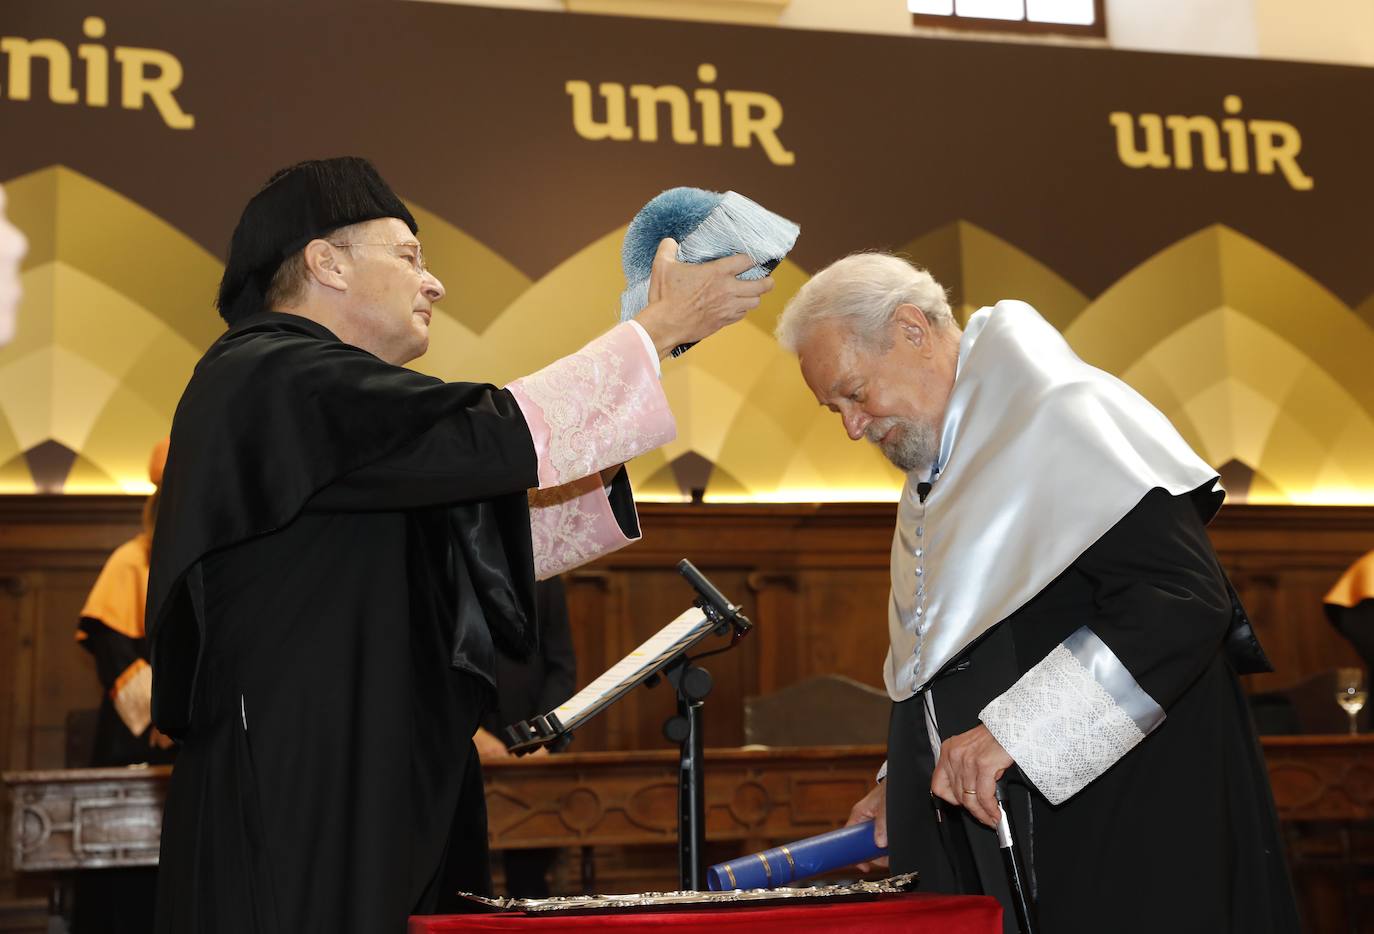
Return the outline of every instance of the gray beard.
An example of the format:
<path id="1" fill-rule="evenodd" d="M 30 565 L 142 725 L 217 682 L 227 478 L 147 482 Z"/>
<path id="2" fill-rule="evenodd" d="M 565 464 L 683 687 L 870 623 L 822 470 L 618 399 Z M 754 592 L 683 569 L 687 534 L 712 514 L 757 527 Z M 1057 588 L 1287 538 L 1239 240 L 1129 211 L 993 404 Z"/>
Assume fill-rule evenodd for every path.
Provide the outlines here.
<path id="1" fill-rule="evenodd" d="M 919 420 L 894 416 L 874 422 L 865 433 L 868 440 L 877 445 L 882 452 L 893 464 L 906 473 L 928 470 L 938 457 L 939 440 L 934 425 Z M 894 438 L 885 444 L 878 440 L 895 425 L 897 429 Z"/>

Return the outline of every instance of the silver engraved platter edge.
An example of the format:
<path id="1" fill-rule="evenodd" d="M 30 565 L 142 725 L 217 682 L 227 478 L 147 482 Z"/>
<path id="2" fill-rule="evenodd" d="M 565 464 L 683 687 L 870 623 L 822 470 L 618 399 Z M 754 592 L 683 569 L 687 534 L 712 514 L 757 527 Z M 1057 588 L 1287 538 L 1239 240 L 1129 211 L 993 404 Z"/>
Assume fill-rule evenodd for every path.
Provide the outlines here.
<path id="1" fill-rule="evenodd" d="M 790 905 L 868 900 L 881 896 L 911 892 L 916 888 L 919 874 L 914 872 L 897 875 L 876 881 L 864 881 L 843 885 L 818 885 L 813 887 L 737 890 L 717 892 L 652 892 L 639 894 L 564 896 L 539 899 L 491 898 L 462 893 L 478 911 L 538 913 L 608 913 L 654 909 L 684 909 L 750 905 L 764 908 L 772 903 Z"/>

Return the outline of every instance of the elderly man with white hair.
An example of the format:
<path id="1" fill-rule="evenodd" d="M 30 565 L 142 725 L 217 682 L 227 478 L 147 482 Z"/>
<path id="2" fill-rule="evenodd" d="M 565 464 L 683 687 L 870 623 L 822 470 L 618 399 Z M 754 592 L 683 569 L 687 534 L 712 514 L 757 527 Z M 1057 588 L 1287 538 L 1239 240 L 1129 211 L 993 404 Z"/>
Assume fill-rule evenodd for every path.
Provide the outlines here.
<path id="1" fill-rule="evenodd" d="M 994 894 L 1006 907 L 1006 930 L 1018 930 L 996 834 L 1001 779 L 1042 931 L 1297 931 L 1299 927 L 1266 770 L 1236 675 L 1268 665 L 1204 530 L 1224 498 L 1216 472 L 1193 452 L 1163 415 L 1126 384 L 1080 360 L 1054 329 L 1025 302 L 1006 301 L 978 310 L 960 330 L 941 287 L 928 273 L 895 256 L 867 253 L 846 257 L 817 274 L 788 305 L 776 330 L 820 404 L 839 414 L 850 439 L 870 441 L 907 474 L 892 547 L 888 655 L 883 675 L 893 703 L 888 760 L 876 788 L 855 806 L 851 821 L 874 817 L 896 871 L 919 871 L 926 890 Z"/>

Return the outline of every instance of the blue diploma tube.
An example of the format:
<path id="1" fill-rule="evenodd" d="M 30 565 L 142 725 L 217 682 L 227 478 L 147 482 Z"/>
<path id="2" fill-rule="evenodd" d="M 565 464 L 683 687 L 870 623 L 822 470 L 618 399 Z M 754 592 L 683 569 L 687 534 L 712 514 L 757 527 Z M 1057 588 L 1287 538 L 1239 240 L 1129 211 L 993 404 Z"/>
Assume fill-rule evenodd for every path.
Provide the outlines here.
<path id="1" fill-rule="evenodd" d="M 875 844 L 873 822 L 868 821 L 709 867 L 707 874 L 710 891 L 738 889 L 770 889 L 823 873 L 880 857 L 888 852 Z"/>

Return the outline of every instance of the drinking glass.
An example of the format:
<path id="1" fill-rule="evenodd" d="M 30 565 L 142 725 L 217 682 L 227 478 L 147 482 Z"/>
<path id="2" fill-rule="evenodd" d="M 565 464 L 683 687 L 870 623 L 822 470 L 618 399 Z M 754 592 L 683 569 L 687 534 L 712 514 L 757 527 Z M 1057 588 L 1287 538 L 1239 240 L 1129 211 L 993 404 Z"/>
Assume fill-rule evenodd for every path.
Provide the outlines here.
<path id="1" fill-rule="evenodd" d="M 1336 701 L 1348 714 L 1350 722 L 1349 731 L 1352 735 L 1357 733 L 1357 717 L 1367 700 L 1367 689 L 1365 673 L 1361 668 L 1339 668 L 1336 672 Z"/>

